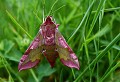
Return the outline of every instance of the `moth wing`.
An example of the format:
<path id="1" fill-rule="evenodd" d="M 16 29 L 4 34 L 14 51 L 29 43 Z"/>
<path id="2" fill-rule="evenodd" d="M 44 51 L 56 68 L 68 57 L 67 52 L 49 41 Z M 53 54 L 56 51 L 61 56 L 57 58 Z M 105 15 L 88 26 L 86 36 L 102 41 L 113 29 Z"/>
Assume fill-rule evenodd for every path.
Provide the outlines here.
<path id="1" fill-rule="evenodd" d="M 41 33 L 40 29 L 37 35 L 32 42 L 28 48 L 25 52 L 24 54 L 21 58 L 19 63 L 18 68 L 19 71 L 31 68 L 35 66 L 39 63 L 42 58 L 42 45 L 41 47 L 42 43 L 42 40 L 43 38 L 41 34 Z"/>
<path id="2" fill-rule="evenodd" d="M 60 33 L 58 30 L 59 29 L 56 29 L 55 36 L 55 42 L 56 42 L 59 55 L 61 62 L 65 65 L 69 67 L 78 69 L 79 71 L 79 62 L 77 57 L 70 47 L 69 46 L 62 35 Z"/>

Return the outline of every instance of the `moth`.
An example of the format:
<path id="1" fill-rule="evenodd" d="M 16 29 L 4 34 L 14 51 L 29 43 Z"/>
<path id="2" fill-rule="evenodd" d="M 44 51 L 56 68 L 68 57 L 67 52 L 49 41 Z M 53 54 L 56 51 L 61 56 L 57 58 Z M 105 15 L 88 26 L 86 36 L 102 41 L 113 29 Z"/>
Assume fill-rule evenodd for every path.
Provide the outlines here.
<path id="1" fill-rule="evenodd" d="M 53 20 L 52 22 L 52 17 L 50 16 L 48 16 L 45 21 L 40 27 L 39 31 L 34 39 L 28 48 L 25 52 L 23 56 L 21 58 L 19 63 L 18 68 L 19 71 L 31 68 L 36 66 L 43 58 L 44 56 L 47 59 L 51 66 L 52 67 L 54 67 L 55 62 L 58 57 L 59 57 L 61 62 L 66 66 L 70 67 L 71 68 L 75 68 L 79 70 L 80 66 L 79 67 L 79 62 L 77 57 L 73 51 L 69 46 L 62 35 L 61 34 L 58 29 L 59 24 L 56 24 Z"/>

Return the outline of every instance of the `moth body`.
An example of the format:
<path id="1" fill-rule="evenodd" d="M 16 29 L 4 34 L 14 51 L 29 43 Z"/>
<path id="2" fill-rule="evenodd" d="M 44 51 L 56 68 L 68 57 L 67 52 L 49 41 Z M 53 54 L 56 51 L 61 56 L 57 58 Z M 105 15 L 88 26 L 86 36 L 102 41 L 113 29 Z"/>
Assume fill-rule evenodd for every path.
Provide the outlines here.
<path id="1" fill-rule="evenodd" d="M 75 68 L 79 70 L 79 62 L 77 57 L 73 51 L 72 50 L 67 43 L 64 38 L 58 30 L 58 26 L 60 25 L 54 23 L 52 20 L 52 17 L 48 16 L 46 19 L 46 20 L 41 26 L 39 31 L 37 35 L 33 41 L 25 52 L 21 59 L 19 63 L 18 70 L 19 68 L 19 71 L 27 69 L 34 67 L 42 60 L 43 56 L 44 55 L 46 59 L 47 59 L 51 66 L 52 67 L 54 67 L 56 59 L 59 57 L 61 62 L 66 66 L 73 68 Z"/>

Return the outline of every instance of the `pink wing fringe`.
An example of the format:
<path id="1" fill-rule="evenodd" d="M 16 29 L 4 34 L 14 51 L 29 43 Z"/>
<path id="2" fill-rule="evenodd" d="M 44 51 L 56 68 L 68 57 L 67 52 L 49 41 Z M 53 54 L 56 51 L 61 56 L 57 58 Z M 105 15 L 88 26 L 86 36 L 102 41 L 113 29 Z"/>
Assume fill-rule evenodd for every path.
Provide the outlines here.
<path id="1" fill-rule="evenodd" d="M 38 59 L 33 62 L 29 61 L 24 65 L 21 65 L 24 63 L 21 61 L 25 61 L 27 59 L 27 55 L 23 55 L 20 62 L 19 63 L 18 69 L 19 71 L 31 68 L 37 65 L 40 61 L 39 59 L 38 61 Z"/>

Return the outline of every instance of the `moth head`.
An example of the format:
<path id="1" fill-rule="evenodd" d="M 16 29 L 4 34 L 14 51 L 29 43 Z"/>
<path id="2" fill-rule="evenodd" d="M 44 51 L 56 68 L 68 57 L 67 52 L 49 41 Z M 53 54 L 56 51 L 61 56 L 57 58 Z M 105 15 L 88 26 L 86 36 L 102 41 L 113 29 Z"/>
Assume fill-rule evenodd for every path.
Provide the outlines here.
<path id="1" fill-rule="evenodd" d="M 47 17 L 45 22 L 52 22 L 52 16 L 49 16 Z"/>
<path id="2" fill-rule="evenodd" d="M 43 25 L 46 26 L 46 25 L 53 28 L 58 28 L 59 24 L 57 24 L 56 25 L 55 20 L 53 20 L 52 16 L 47 16 L 47 17 Z"/>

